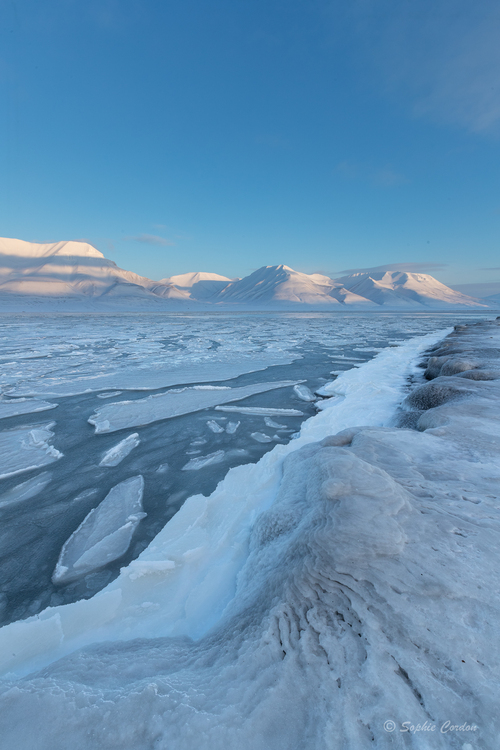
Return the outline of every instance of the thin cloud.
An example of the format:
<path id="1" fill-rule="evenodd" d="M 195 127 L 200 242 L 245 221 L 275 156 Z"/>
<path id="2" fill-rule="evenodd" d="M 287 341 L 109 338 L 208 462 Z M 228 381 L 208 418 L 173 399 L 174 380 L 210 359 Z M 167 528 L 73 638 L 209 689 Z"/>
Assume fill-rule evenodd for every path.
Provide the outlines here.
<path id="1" fill-rule="evenodd" d="M 481 268 L 480 270 L 493 271 L 500 271 L 500 266 L 498 267 Z"/>
<path id="2" fill-rule="evenodd" d="M 173 246 L 176 244 L 170 240 L 164 238 L 156 235 L 144 234 L 136 236 L 128 236 L 123 238 L 124 240 L 129 241 L 134 241 L 140 243 L 148 244 L 158 246 Z"/>
<path id="3" fill-rule="evenodd" d="M 448 264 L 418 262 L 403 262 L 401 263 L 396 263 L 383 265 L 374 267 L 345 269 L 341 271 L 336 272 L 336 276 L 349 275 L 355 273 L 367 273 L 376 272 L 397 271 L 401 271 L 413 273 L 432 273 L 447 268 Z"/>

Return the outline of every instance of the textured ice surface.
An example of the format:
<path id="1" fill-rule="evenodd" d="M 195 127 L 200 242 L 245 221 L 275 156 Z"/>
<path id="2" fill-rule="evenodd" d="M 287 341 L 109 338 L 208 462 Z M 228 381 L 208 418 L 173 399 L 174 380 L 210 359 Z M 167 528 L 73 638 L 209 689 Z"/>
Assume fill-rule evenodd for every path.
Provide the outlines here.
<path id="1" fill-rule="evenodd" d="M 182 389 L 149 396 L 144 399 L 111 403 L 99 408 L 89 419 L 89 423 L 95 426 L 96 433 L 110 432 L 134 426 L 149 424 L 156 421 L 194 412 L 223 403 L 240 400 L 252 395 L 293 385 L 293 381 L 278 381 L 271 383 L 263 383 L 235 388 L 213 389 L 201 390 L 193 388 Z"/>
<path id="2" fill-rule="evenodd" d="M 289 325 L 285 319 L 263 320 L 256 326 L 254 317 L 223 315 L 212 316 L 166 315 L 152 313 L 147 315 L 45 315 L 41 318 L 30 317 L 29 334 L 24 316 L 4 318 L 4 336 L 0 344 L 0 386 L 5 393 L 18 396 L 49 395 L 64 396 L 94 391 L 148 390 L 186 383 L 208 383 L 233 378 L 246 373 L 259 371 L 273 365 L 290 363 L 301 356 L 297 349 L 300 339 L 296 334 L 291 341 L 288 336 Z M 308 338 L 320 340 L 319 332 L 311 331 Z M 102 394 L 106 398 L 112 395 L 107 392 Z"/>
<path id="3" fill-rule="evenodd" d="M 117 465 L 140 443 L 140 439 L 138 433 L 133 433 L 106 452 L 100 462 L 98 466 L 106 466 L 113 467 Z"/>
<path id="4" fill-rule="evenodd" d="M 0 419 L 18 415 L 40 412 L 53 409 L 57 407 L 57 404 L 53 404 L 48 402 L 35 399 L 30 399 L 21 398 L 17 399 L 12 399 L 8 400 L 0 399 Z"/>
<path id="5" fill-rule="evenodd" d="M 214 464 L 219 463 L 223 460 L 225 455 L 224 451 L 220 450 L 202 457 L 194 458 L 190 460 L 187 464 L 182 467 L 182 471 L 197 471 L 206 467 Z"/>
<path id="6" fill-rule="evenodd" d="M 142 499 L 144 484 L 143 476 L 136 476 L 121 482 L 112 489 L 98 507 L 90 511 L 81 524 L 65 543 L 61 551 L 53 576 L 54 583 L 61 583 L 78 578 L 122 556 L 128 549 L 135 529 L 145 514 L 142 507 Z"/>
<path id="7" fill-rule="evenodd" d="M 54 435 L 53 428 L 56 422 L 51 422 L 33 427 L 19 427 L 0 432 L 0 478 L 7 477 L 49 464 L 61 458 L 63 454 L 53 447 L 50 442 Z"/>
<path id="8" fill-rule="evenodd" d="M 2 316 L 3 335 L 0 341 L 0 387 L 3 392 L 18 396 L 79 394 L 92 391 L 106 391 L 100 395 L 111 397 L 109 391 L 148 390 L 176 385 L 228 380 L 244 373 L 257 372 L 273 365 L 287 364 L 304 356 L 303 351 L 315 346 L 326 347 L 336 352 L 341 344 L 366 346 L 368 341 L 385 339 L 395 325 L 410 336 L 443 327 L 447 323 L 437 321 L 437 315 L 353 315 L 338 313 L 333 318 L 329 315 L 264 315 L 167 315 L 151 313 L 147 315 L 82 315 Z M 457 319 L 442 315 L 442 321 Z"/>
<path id="9" fill-rule="evenodd" d="M 229 434 L 235 434 L 239 427 L 241 423 L 239 421 L 237 422 L 233 422 L 229 421 L 226 426 L 226 433 Z"/>

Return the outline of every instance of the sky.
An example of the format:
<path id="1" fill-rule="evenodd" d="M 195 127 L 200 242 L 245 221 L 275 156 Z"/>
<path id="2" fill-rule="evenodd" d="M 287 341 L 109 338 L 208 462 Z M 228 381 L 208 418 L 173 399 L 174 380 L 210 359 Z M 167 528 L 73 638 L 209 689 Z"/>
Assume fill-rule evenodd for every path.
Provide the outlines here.
<path id="1" fill-rule="evenodd" d="M 430 273 L 443 282 L 472 293 L 500 293 L 500 5 L 494 0 L 111 0 L 0 0 L 0 235 L 38 242 L 87 240 L 122 268 L 156 279 L 190 271 L 209 271 L 233 277 L 246 275 L 262 265 L 286 264 L 300 271 L 338 276 L 352 270 L 383 266 Z"/>

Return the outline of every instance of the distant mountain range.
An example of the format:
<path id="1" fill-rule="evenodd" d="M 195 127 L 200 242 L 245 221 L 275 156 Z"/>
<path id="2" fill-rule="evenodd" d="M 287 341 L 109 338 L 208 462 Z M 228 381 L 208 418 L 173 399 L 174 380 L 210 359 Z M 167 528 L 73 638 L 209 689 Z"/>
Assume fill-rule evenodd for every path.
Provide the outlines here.
<path id="1" fill-rule="evenodd" d="M 16 239 L 0 238 L 0 310 L 31 311 L 69 311 L 212 310 L 223 309 L 246 310 L 405 310 L 483 308 L 500 308 L 500 295 L 482 299 L 467 296 L 444 285 L 431 276 L 400 271 L 369 273 L 355 273 L 335 280 L 320 274 L 304 274 L 283 265 L 262 267 L 243 279 L 232 279 L 212 273 L 192 272 L 155 281 L 122 269 L 89 244 L 73 241 L 45 244 L 31 243 Z"/>

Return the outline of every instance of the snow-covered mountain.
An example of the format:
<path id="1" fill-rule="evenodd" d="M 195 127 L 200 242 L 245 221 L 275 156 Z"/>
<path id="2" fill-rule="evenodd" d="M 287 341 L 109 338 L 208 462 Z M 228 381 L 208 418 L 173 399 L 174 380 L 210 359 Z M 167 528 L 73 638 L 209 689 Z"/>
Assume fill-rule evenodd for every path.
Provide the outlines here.
<path id="1" fill-rule="evenodd" d="M 489 307 L 485 301 L 473 298 L 451 289 L 428 275 L 403 272 L 367 273 L 357 273 L 334 280 L 324 275 L 299 273 L 285 265 L 262 267 L 249 276 L 227 285 L 210 300 L 216 304 L 249 305 L 264 307 L 313 307 L 317 309 L 378 309 L 382 307 L 390 309 L 421 309 L 425 307 L 444 309 L 467 307 Z"/>
<path id="2" fill-rule="evenodd" d="M 342 285 L 323 275 L 297 272 L 285 265 L 262 267 L 243 279 L 228 284 L 215 295 L 211 301 L 217 304 L 246 305 L 251 304 L 256 307 L 303 307 L 304 305 L 329 309 L 339 309 L 344 305 L 372 308 L 377 307 L 372 302 L 346 289 Z"/>
<path id="3" fill-rule="evenodd" d="M 120 268 L 88 243 L 72 241 L 42 244 L 32 243 L 10 238 L 0 238 L 0 297 L 3 304 L 14 306 L 59 307 L 70 309 L 86 309 L 89 305 L 97 303 L 98 307 L 108 306 L 114 309 L 147 308 L 153 305 L 165 307 L 164 300 L 187 302 L 190 298 L 186 292 L 169 283 L 156 282 Z"/>
<path id="4" fill-rule="evenodd" d="M 430 275 L 396 271 L 388 272 L 355 273 L 336 280 L 342 284 L 351 291 L 374 302 L 379 306 L 417 309 L 422 306 L 436 308 L 465 307 L 487 307 L 486 303 L 482 300 L 470 297 L 447 287 Z"/>
<path id="5" fill-rule="evenodd" d="M 400 272 L 356 273 L 335 280 L 320 274 L 304 274 L 284 265 L 262 267 L 243 279 L 233 279 L 213 273 L 193 272 L 155 281 L 120 268 L 88 243 L 75 241 L 41 244 L 0 237 L 0 309 L 31 310 L 156 310 L 189 309 L 198 310 L 218 308 L 273 310 L 414 309 L 486 308 L 499 306 L 498 295 L 481 301 L 451 289 L 429 275 Z"/>

